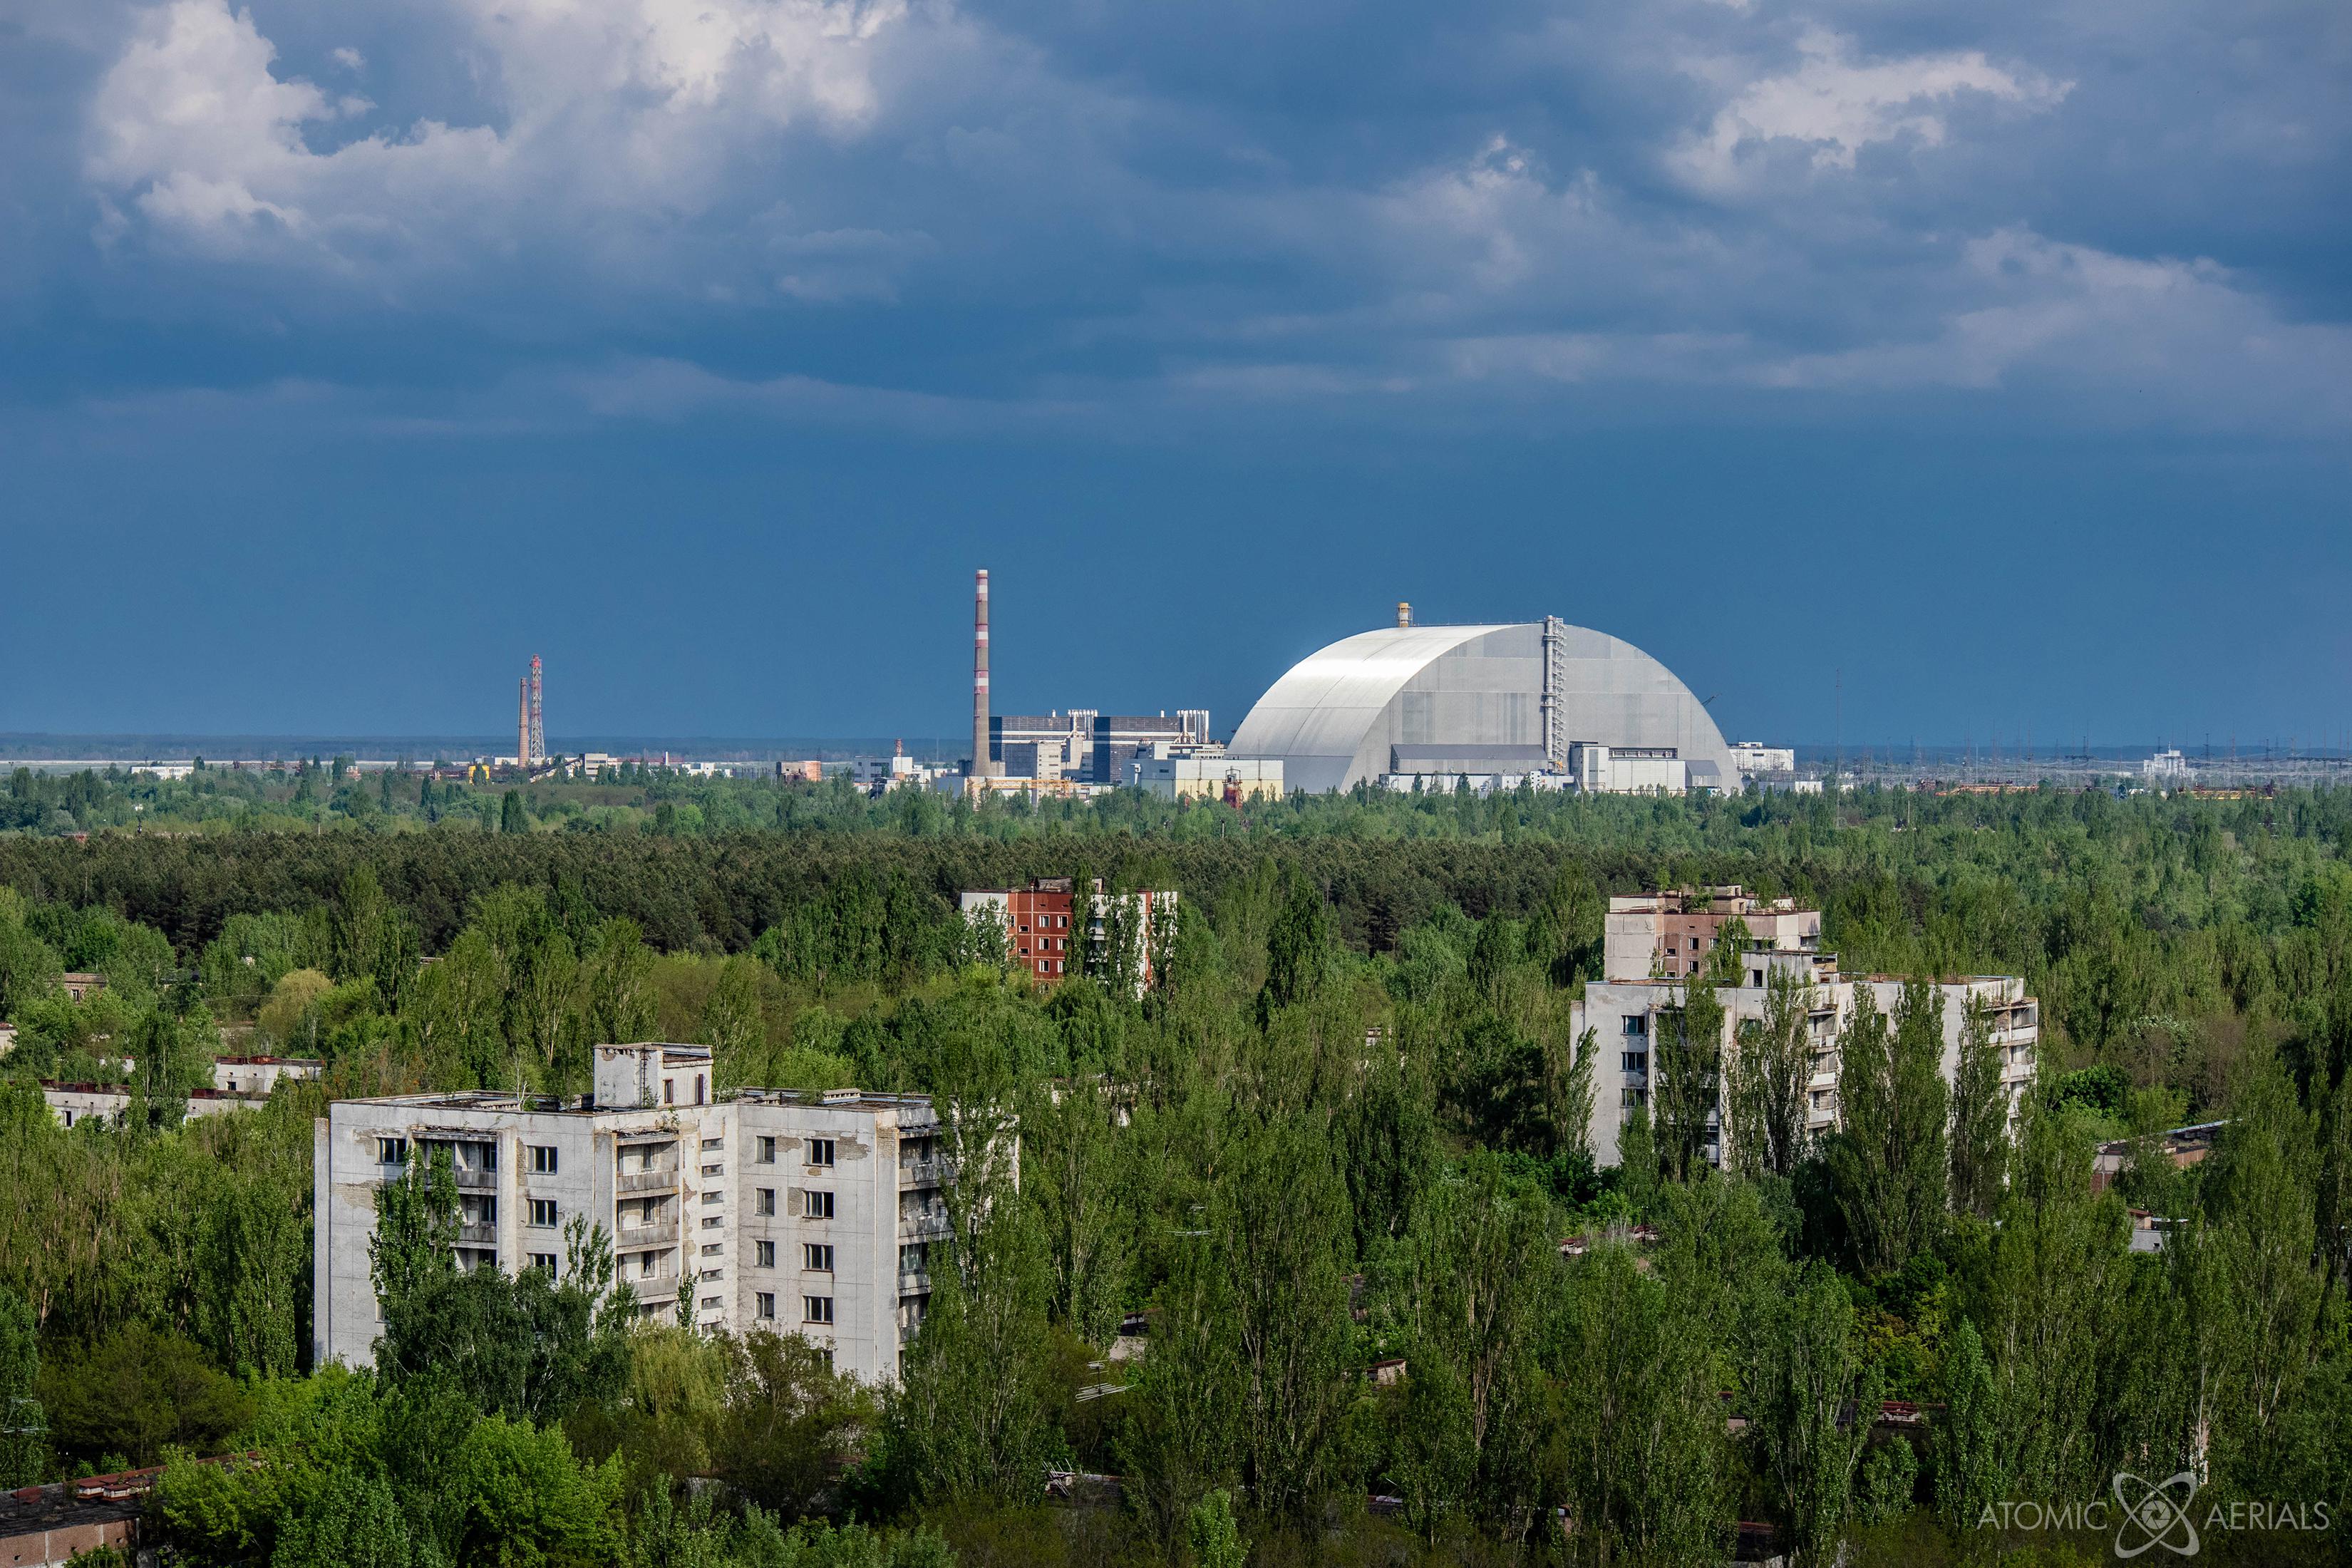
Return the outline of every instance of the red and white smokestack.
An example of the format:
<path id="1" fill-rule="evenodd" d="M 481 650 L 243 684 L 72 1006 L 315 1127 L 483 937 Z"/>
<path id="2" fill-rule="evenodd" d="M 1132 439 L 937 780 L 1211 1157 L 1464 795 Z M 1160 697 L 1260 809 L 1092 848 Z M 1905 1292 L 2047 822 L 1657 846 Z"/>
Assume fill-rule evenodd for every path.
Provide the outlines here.
<path id="1" fill-rule="evenodd" d="M 528 677 L 519 678 L 518 721 L 518 762 L 520 770 L 527 773 L 531 764 L 530 700 L 530 682 Z"/>
<path id="2" fill-rule="evenodd" d="M 541 659 L 536 655 L 531 657 L 529 681 L 529 711 L 530 752 L 532 759 L 536 760 L 546 755 L 541 707 Z"/>
<path id="3" fill-rule="evenodd" d="M 990 657 L 988 572 L 983 568 L 976 573 L 975 628 L 973 693 L 973 744 L 972 778 L 1000 777 L 1002 766 L 990 759 Z"/>

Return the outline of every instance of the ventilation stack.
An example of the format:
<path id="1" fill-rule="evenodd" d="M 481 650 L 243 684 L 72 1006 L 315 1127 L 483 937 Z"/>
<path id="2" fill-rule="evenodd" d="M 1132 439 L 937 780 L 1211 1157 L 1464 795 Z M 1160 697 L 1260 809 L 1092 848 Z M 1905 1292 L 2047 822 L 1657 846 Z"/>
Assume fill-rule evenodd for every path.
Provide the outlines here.
<path id="1" fill-rule="evenodd" d="M 1412 625 L 1410 602 L 1401 602 L 1396 605 L 1396 625 L 1399 629 L 1408 628 Z"/>
<path id="2" fill-rule="evenodd" d="M 531 764 L 531 736 L 530 687 L 529 677 L 519 678 L 518 706 L 518 769 L 527 775 Z"/>
<path id="3" fill-rule="evenodd" d="M 971 778 L 1001 777 L 1001 764 L 992 761 L 990 754 L 990 679 L 989 574 L 984 568 L 976 573 L 975 628 L 973 691 L 973 755 Z"/>
<path id="4" fill-rule="evenodd" d="M 533 760 L 543 759 L 547 754 L 541 711 L 541 661 L 540 656 L 532 656 L 530 662 L 530 672 L 529 679 L 529 711 L 530 753 Z"/>

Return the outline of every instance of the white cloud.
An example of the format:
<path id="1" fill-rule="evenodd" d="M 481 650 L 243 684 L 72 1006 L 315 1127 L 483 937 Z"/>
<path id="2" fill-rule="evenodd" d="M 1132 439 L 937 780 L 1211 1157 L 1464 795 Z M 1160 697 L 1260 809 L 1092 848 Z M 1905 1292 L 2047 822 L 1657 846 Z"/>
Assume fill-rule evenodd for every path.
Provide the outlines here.
<path id="1" fill-rule="evenodd" d="M 364 56 L 355 47 L 342 47 L 331 50 L 331 58 L 344 68 L 355 72 L 362 70 L 365 65 Z"/>
<path id="2" fill-rule="evenodd" d="M 1851 390 L 1937 386 L 1993 392 L 2037 384 L 2086 395 L 2105 417 L 2213 428 L 2340 430 L 2352 423 L 2352 327 L 2290 321 L 2211 261 L 2127 258 L 2012 227 L 1966 244 L 1946 284 L 1953 301 L 1928 336 L 1776 358 L 1748 372 L 1759 385 Z"/>
<path id="3" fill-rule="evenodd" d="M 373 106 L 276 73 L 274 44 L 226 0 L 173 0 L 149 12 L 100 82 L 91 105 L 85 174 L 110 200 L 125 200 L 163 237 L 215 254 L 272 254 L 325 259 L 353 269 L 512 245 L 526 226 L 562 227 L 614 211 L 658 222 L 714 200 L 726 160 L 804 121 L 835 135 L 856 135 L 879 110 L 872 67 L 877 44 L 908 18 L 906 0 L 461 0 L 468 50 L 488 63 L 484 79 L 503 122 L 454 126 L 430 118 L 333 146 L 314 145 L 326 124 L 366 114 Z M 332 54 L 346 69 L 364 64 L 356 49 Z"/>
<path id="4" fill-rule="evenodd" d="M 2032 112 L 2053 108 L 2073 87 L 2029 69 L 1998 67 L 1976 49 L 1865 62 L 1856 60 L 1852 38 L 1811 28 L 1798 42 L 1801 62 L 1793 71 L 1750 80 L 1717 112 L 1706 132 L 1683 136 L 1667 155 L 1670 168 L 1692 187 L 1713 194 L 1729 193 L 1748 183 L 1774 142 L 1786 142 L 1809 149 L 1814 169 L 1852 170 L 1863 147 L 1904 140 L 1932 148 L 1947 142 L 1951 108 L 1969 94 Z M 1729 69 L 1719 62 L 1702 62 L 1689 68 L 1703 79 L 1720 79 Z"/>

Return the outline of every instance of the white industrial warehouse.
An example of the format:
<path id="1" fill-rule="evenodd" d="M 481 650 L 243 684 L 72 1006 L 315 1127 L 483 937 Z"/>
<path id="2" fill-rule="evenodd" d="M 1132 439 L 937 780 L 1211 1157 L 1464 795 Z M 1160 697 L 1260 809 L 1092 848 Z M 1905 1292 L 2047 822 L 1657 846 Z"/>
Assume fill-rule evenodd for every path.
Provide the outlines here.
<path id="1" fill-rule="evenodd" d="M 1392 788 L 1450 788 L 1465 776 L 1477 787 L 1570 787 L 1614 793 L 1738 788 L 1739 769 L 1715 721 L 1685 684 L 1655 659 L 1622 639 L 1553 617 L 1512 625 L 1415 626 L 1402 605 L 1396 626 L 1348 637 L 1322 648 L 1285 673 L 1248 713 L 1231 741 L 1232 755 L 1280 760 L 1288 789 L 1317 793 L 1368 784 Z"/>

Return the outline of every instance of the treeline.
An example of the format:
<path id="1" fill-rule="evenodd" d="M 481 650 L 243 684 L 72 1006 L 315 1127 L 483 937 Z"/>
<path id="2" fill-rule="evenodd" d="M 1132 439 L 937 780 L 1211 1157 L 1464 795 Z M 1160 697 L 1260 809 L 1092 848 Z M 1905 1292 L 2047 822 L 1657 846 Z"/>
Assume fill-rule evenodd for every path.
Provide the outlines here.
<path id="1" fill-rule="evenodd" d="M 2055 795 L 1954 802 L 1866 796 L 1835 826 L 1799 802 L 1617 802 L 1619 843 L 1529 832 L 1441 839 L 1247 831 L 1206 844 L 1104 830 L 912 838 L 884 830 L 688 837 L 416 833 L 0 844 L 0 1003 L 27 1023 L 7 1076 L 132 1059 L 133 1114 L 66 1131 L 19 1086 L 0 1111 L 0 1405 L 42 1414 L 0 1458 L 14 1480 L 180 1453 L 259 1449 L 257 1467 L 173 1466 L 165 1520 L 190 1562 L 897 1563 L 1722 1562 L 1738 1520 L 1767 1522 L 1797 1562 L 1934 1563 L 2037 1543 L 1983 1523 L 1995 1504 L 2105 1498 L 2114 1473 L 2200 1475 L 2205 1502 L 2351 1506 L 2352 916 L 2334 796 L 2174 805 Z M 564 1282 L 447 1270 L 429 1168 L 393 1193 L 376 1265 L 387 1338 L 376 1373 L 312 1373 L 309 1345 L 309 1124 L 321 1090 L 289 1085 L 264 1112 L 183 1122 L 178 1099 L 226 1031 L 236 1041 L 324 1058 L 330 1092 L 579 1083 L 594 1040 L 656 1036 L 712 1044 L 724 1082 L 856 1083 L 938 1095 L 962 1145 L 952 1239 L 929 1258 L 934 1307 L 890 1390 L 833 1380 L 797 1341 L 628 1324 L 573 1281 L 598 1278 L 589 1235 Z M 1622 1165 L 1596 1168 L 1585 1138 L 1593 1079 L 1617 1060 L 1568 1026 L 1578 987 L 1595 973 L 1607 891 L 1709 879 L 1820 899 L 1849 967 L 2023 970 L 2045 998 L 2044 1073 L 2012 1134 L 1980 1069 L 1944 1083 L 1927 987 L 1842 1042 L 1843 1135 L 1759 1137 L 1729 1173 L 1696 1157 L 1710 1108 L 1747 1127 L 1788 1124 L 1788 1089 L 1701 1058 L 1710 993 L 1696 983 L 1658 1040 L 1656 1117 L 1628 1127 Z M 1185 898 L 1158 986 L 1142 998 L 1085 978 L 1041 992 L 971 941 L 951 893 L 1036 872 L 1180 889 Z M 2210 1160 L 2181 1171 L 2145 1151 L 2095 1195 L 2094 1147 L 2199 1118 L 2226 1121 Z M 2340 1532 L 2208 1530 L 2204 1555 L 2247 1563 L 2333 1560 Z M 1117 1475 L 1074 1509 L 1045 1501 L 1051 1470 Z M 68 957 L 111 983 L 79 1007 L 54 993 Z M 2161 1252 L 2134 1251 L 2129 1205 L 2167 1222 Z M 1486 814 L 1496 803 L 1443 796 L 1393 810 Z M 1916 1425 L 1865 1420 L 1887 1398 L 1927 1406 Z M 1019 1182 L 982 1156 L 1018 1127 Z"/>
<path id="2" fill-rule="evenodd" d="M 1122 796 L 1024 811 L 949 809 L 911 791 L 877 802 L 830 786 L 796 790 L 843 813 L 830 826 L 711 837 L 465 831 L 259 833 L 184 838 L 103 834 L 84 844 L 0 836 L 0 881 L 45 904 L 103 908 L 163 932 L 184 957 L 218 938 L 231 917 L 323 909 L 362 865 L 411 921 L 420 952 L 437 955 L 455 939 L 475 900 L 510 882 L 634 924 L 665 952 L 742 953 L 779 926 L 797 931 L 796 961 L 841 977 L 900 985 L 950 960 L 956 894 L 1042 874 L 1104 876 L 1114 887 L 1173 886 L 1211 913 L 1274 858 L 1325 892 L 1346 944 L 1382 953 L 1442 908 L 1526 917 L 1565 870 L 1607 893 L 1730 881 L 1818 905 L 1850 970 L 2023 974 L 2064 1037 L 2090 1055 L 2231 1056 L 2254 1033 L 2324 1034 L 2352 940 L 2352 873 L 2342 850 L 2352 824 L 2352 791 L 2294 792 L 2234 802 L 2055 792 L 1948 798 L 1871 790 L 1847 798 L 1579 799 L 1538 795 L 1304 797 L 1247 814 Z M 1166 826 L 1198 818 L 1214 833 L 1194 839 Z"/>

